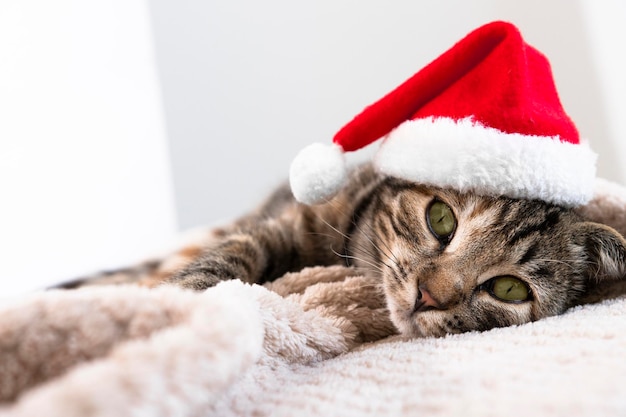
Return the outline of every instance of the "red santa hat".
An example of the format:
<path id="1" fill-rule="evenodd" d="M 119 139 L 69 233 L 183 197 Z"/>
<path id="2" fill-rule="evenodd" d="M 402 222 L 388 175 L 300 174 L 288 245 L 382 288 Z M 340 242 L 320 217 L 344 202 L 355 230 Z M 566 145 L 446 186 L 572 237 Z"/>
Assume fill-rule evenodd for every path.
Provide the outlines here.
<path id="1" fill-rule="evenodd" d="M 290 183 L 296 200 L 308 204 L 325 202 L 341 189 L 347 178 L 344 153 L 357 150 L 379 139 L 383 141 L 374 159 L 375 169 L 384 174 L 424 184 L 489 195 L 542 200 L 569 207 L 585 204 L 592 198 L 596 156 L 586 143 L 581 143 L 577 129 L 562 107 L 554 83 L 549 63 L 545 56 L 524 41 L 517 27 L 505 22 L 493 22 L 478 28 L 383 98 L 365 109 L 335 135 L 332 145 L 314 144 L 301 151 L 290 166 Z"/>

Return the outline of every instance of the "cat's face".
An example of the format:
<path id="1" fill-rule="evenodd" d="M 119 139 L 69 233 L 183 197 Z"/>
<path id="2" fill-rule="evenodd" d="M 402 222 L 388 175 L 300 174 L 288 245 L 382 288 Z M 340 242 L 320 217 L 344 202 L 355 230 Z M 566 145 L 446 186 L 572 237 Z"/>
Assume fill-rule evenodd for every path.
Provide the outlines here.
<path id="1" fill-rule="evenodd" d="M 365 248 L 358 257 L 378 266 L 392 321 L 403 334 L 411 336 L 434 336 L 520 324 L 560 313 L 574 304 L 586 290 L 588 277 L 619 276 L 624 269 L 624 242 L 620 235 L 607 227 L 585 222 L 570 210 L 536 201 L 483 197 L 434 188 L 390 182 L 381 194 L 365 237 L 358 246 Z"/>

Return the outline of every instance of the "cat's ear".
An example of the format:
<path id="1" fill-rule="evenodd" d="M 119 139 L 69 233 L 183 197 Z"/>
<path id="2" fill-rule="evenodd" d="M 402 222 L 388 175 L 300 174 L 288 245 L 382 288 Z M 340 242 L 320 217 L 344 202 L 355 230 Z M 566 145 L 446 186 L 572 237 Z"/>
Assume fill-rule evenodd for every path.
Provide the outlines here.
<path id="1" fill-rule="evenodd" d="M 602 224 L 590 222 L 584 222 L 579 225 L 574 235 L 574 241 L 584 249 L 587 260 L 586 267 L 587 287 L 581 301 L 583 303 L 594 302 L 626 293 L 626 241 L 622 235 L 610 227 Z"/>

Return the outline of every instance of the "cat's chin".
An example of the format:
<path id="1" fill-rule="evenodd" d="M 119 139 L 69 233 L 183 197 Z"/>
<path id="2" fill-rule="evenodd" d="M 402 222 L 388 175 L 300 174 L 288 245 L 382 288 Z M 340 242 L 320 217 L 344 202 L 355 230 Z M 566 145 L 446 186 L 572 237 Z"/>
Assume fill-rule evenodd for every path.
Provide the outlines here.
<path id="1" fill-rule="evenodd" d="M 449 333 L 441 326 L 441 312 L 434 311 L 418 312 L 412 312 L 408 310 L 396 309 L 391 309 L 391 319 L 401 334 L 407 337 L 442 337 Z"/>

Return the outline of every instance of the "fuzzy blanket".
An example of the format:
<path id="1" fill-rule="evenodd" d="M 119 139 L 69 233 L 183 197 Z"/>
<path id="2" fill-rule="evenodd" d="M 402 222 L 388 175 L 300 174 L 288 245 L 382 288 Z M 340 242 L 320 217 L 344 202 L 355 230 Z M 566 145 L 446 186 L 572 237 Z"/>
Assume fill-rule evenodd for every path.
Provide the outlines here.
<path id="1" fill-rule="evenodd" d="M 312 268 L 286 276 L 265 287 L 246 285 L 238 281 L 226 282 L 201 294 L 173 288 L 101 287 L 70 291 L 54 291 L 32 295 L 0 308 L 0 416 L 302 416 L 311 415 L 376 416 L 501 416 L 505 415 L 544 416 L 626 416 L 626 360 L 626 298 L 620 297 L 572 309 L 563 315 L 520 326 L 446 337 L 405 340 L 396 335 L 385 311 L 383 298 L 374 282 L 344 267 Z M 626 188 L 599 181 L 595 200 L 583 209 L 584 214 L 626 233 Z"/>

